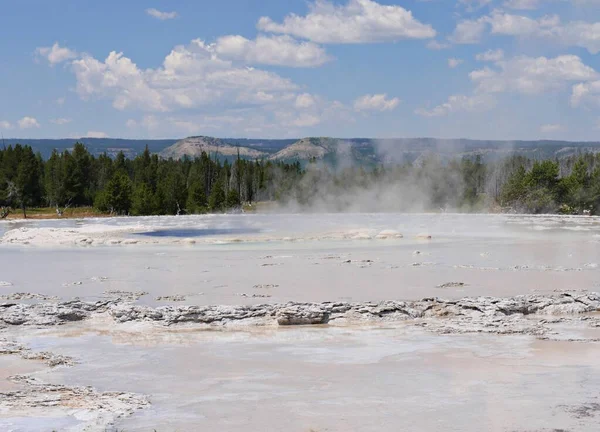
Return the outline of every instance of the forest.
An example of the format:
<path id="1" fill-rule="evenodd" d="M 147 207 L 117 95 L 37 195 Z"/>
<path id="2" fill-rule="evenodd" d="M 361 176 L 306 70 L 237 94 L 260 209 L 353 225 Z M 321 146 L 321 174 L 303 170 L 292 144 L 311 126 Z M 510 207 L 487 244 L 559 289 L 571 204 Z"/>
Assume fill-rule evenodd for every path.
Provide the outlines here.
<path id="1" fill-rule="evenodd" d="M 586 214 L 596 214 L 600 209 L 600 155 L 589 153 L 553 160 L 534 160 L 518 155 L 509 156 L 501 161 L 485 162 L 480 155 L 456 160 L 442 160 L 439 156 L 431 155 L 412 163 L 380 166 L 370 169 L 359 166 L 333 168 L 313 159 L 303 167 L 299 162 L 289 163 L 245 159 L 223 160 L 204 153 L 198 158 L 163 159 L 147 150 L 131 160 L 122 153 L 113 158 L 105 154 L 95 158 L 81 143 L 76 143 L 70 151 L 54 152 L 45 160 L 29 146 L 12 145 L 0 150 L 0 194 L 1 218 L 18 211 L 26 217 L 28 208 L 52 207 L 60 217 L 66 208 L 92 206 L 100 212 L 115 215 L 170 215 L 215 212 L 240 211 L 244 204 L 274 200 L 290 211 L 457 211 Z"/>

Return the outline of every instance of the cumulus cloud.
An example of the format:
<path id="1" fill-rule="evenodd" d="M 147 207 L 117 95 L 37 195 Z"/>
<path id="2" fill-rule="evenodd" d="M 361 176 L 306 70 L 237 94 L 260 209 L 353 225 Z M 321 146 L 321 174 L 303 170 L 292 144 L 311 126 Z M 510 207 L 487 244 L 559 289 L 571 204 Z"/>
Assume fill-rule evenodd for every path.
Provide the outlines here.
<path id="1" fill-rule="evenodd" d="M 389 111 L 394 109 L 400 104 L 400 99 L 395 97 L 390 99 L 387 98 L 387 94 L 374 94 L 372 95 L 368 94 L 358 98 L 354 102 L 354 109 L 357 111 Z"/>
<path id="2" fill-rule="evenodd" d="M 568 2 L 576 6 L 594 6 L 600 4 L 600 0 L 506 0 L 503 5 L 505 7 L 510 9 L 527 10 L 532 10 L 540 8 L 542 6 L 551 2 L 553 3 Z"/>
<path id="3" fill-rule="evenodd" d="M 317 101 L 316 101 L 315 97 L 310 94 L 306 93 L 302 93 L 304 94 L 300 94 L 296 97 L 295 104 L 296 107 L 301 109 L 310 108 L 316 105 Z"/>
<path id="4" fill-rule="evenodd" d="M 34 117 L 25 116 L 18 121 L 19 128 L 22 129 L 39 128 L 40 124 L 38 123 L 37 119 L 33 118 Z"/>
<path id="5" fill-rule="evenodd" d="M 426 39 L 435 37 L 436 32 L 430 25 L 422 23 L 413 17 L 412 13 L 400 6 L 383 5 L 371 0 L 350 0 L 344 5 L 338 5 L 325 0 L 318 0 L 310 6 L 310 11 L 305 17 L 294 14 L 286 16 L 281 24 L 268 17 L 261 17 L 257 25 L 260 30 L 272 33 L 286 34 L 320 43 L 366 43 L 392 41 L 403 39 Z"/>
<path id="6" fill-rule="evenodd" d="M 588 82 L 575 84 L 572 88 L 571 100 L 571 105 L 576 106 L 587 104 L 597 105 L 600 106 L 600 80 Z"/>
<path id="7" fill-rule="evenodd" d="M 447 101 L 431 109 L 420 108 L 414 111 L 416 114 L 427 117 L 438 117 L 445 116 L 452 113 L 459 112 L 468 112 L 483 111 L 491 109 L 495 104 L 495 100 L 488 95 L 480 95 L 468 96 L 459 94 L 450 96 Z"/>
<path id="8" fill-rule="evenodd" d="M 148 8 L 150 9 L 146 9 L 146 13 L 151 16 L 160 20 L 168 20 L 176 18 L 178 16 L 177 12 L 166 12 L 158 10 L 154 8 Z"/>
<path id="9" fill-rule="evenodd" d="M 558 15 L 547 15 L 536 19 L 524 16 L 507 13 L 500 10 L 495 10 L 490 14 L 474 20 L 464 20 L 458 23 L 450 39 L 453 43 L 464 44 L 470 44 L 479 43 L 488 29 L 492 35 L 501 35 L 522 38 L 533 38 L 543 40 L 556 45 L 581 47 L 593 54 L 600 52 L 600 22 L 592 23 L 581 21 L 572 21 L 563 23 Z"/>
<path id="10" fill-rule="evenodd" d="M 349 111 L 344 105 L 336 101 L 330 102 L 313 95 L 304 94 L 297 97 L 293 105 L 284 104 L 272 109 L 259 109 L 247 108 L 226 110 L 214 114 L 187 112 L 163 114 L 153 114 L 145 116 L 142 120 L 129 123 L 138 130 L 144 129 L 148 131 L 149 135 L 166 137 L 212 133 L 216 131 L 224 131 L 228 134 L 235 134 L 250 137 L 271 137 L 275 138 L 288 137 L 295 137 L 306 134 L 305 130 L 324 123 L 333 122 L 339 123 L 349 121 L 347 115 Z"/>
<path id="11" fill-rule="evenodd" d="M 530 10 L 536 9 L 540 6 L 541 0 L 508 0 L 504 2 L 504 6 L 511 9 Z"/>
<path id="12" fill-rule="evenodd" d="M 459 0 L 459 4 L 465 7 L 468 11 L 472 12 L 488 5 L 492 3 L 492 0 Z"/>
<path id="13" fill-rule="evenodd" d="M 550 36 L 557 31 L 560 24 L 560 18 L 556 15 L 550 15 L 544 16 L 538 19 L 534 19 L 524 16 L 510 14 L 499 11 L 495 11 L 488 17 L 486 17 L 486 21 L 491 27 L 491 33 L 495 34 L 517 36 Z"/>
<path id="14" fill-rule="evenodd" d="M 90 138 L 107 138 L 108 136 L 108 134 L 104 132 L 98 131 L 88 131 L 85 136 L 85 137 Z"/>
<path id="15" fill-rule="evenodd" d="M 12 124 L 10 122 L 3 120 L 1 121 L 0 122 L 0 129 L 12 129 Z"/>
<path id="16" fill-rule="evenodd" d="M 449 58 L 448 61 L 448 66 L 453 69 L 457 67 L 464 62 L 462 59 L 454 58 Z"/>
<path id="17" fill-rule="evenodd" d="M 242 53 L 231 47 L 239 42 L 251 51 L 257 51 L 256 41 L 243 41 L 219 40 L 211 45 L 199 40 L 195 40 L 187 45 L 176 46 L 165 58 L 159 67 L 142 69 L 122 53 L 112 52 L 102 61 L 88 55 L 72 61 L 72 69 L 76 78 L 76 91 L 83 100 L 96 99 L 110 100 L 114 108 L 124 111 L 144 111 L 150 113 L 139 121 L 131 120 L 126 123 L 129 128 L 146 129 L 153 136 L 179 135 L 185 133 L 200 133 L 206 129 L 226 129 L 228 133 L 248 135 L 261 133 L 272 136 L 294 133 L 299 134 L 299 129 L 310 127 L 325 121 L 346 121 L 350 110 L 337 101 L 330 102 L 318 96 L 304 92 L 294 82 L 275 73 L 244 65 L 247 61 L 260 53 Z M 285 41 L 294 41 L 284 35 Z M 390 105 L 393 101 L 383 100 Z"/>
<path id="18" fill-rule="evenodd" d="M 311 67 L 320 66 L 331 59 L 322 47 L 312 42 L 299 42 L 287 35 L 279 36 L 272 36 L 259 35 L 254 41 L 238 35 L 229 35 L 218 38 L 212 47 L 217 54 L 224 58 L 241 61 L 250 64 L 260 64 L 297 67 Z"/>
<path id="19" fill-rule="evenodd" d="M 119 110 L 138 108 L 145 111 L 165 112 L 180 109 L 187 109 L 217 104 L 232 105 L 263 105 L 279 101 L 293 99 L 297 87 L 293 82 L 274 73 L 249 67 L 236 66 L 229 60 L 222 59 L 214 53 L 214 49 L 200 40 L 195 40 L 186 46 L 177 46 L 166 56 L 161 67 L 153 69 L 140 69 L 132 60 L 121 53 L 111 52 L 103 62 L 87 55 L 73 62 L 73 68 L 77 81 L 76 90 L 83 99 L 94 97 L 112 100 L 113 106 Z"/>
<path id="20" fill-rule="evenodd" d="M 447 43 L 440 42 L 436 40 L 432 40 L 427 43 L 426 47 L 429 49 L 434 50 L 441 50 L 450 48 L 451 45 Z"/>
<path id="21" fill-rule="evenodd" d="M 57 118 L 55 119 L 51 119 L 50 122 L 59 125 L 64 125 L 69 123 L 73 120 L 69 118 Z"/>
<path id="22" fill-rule="evenodd" d="M 491 49 L 481 53 L 477 54 L 476 56 L 476 60 L 484 62 L 496 62 L 502 60 L 504 57 L 504 52 L 502 49 L 492 50 Z"/>
<path id="23" fill-rule="evenodd" d="M 453 33 L 449 38 L 450 41 L 457 44 L 475 44 L 480 42 L 487 28 L 486 17 L 475 20 L 463 20 L 458 23 Z"/>
<path id="24" fill-rule="evenodd" d="M 65 47 L 61 47 L 56 41 L 51 47 L 40 47 L 36 48 L 35 52 L 37 56 L 46 59 L 52 66 L 59 63 L 76 58 L 77 56 L 77 52 Z"/>
<path id="25" fill-rule="evenodd" d="M 488 51 L 476 57 L 482 60 L 490 60 L 494 58 L 501 58 L 492 64 L 481 69 L 474 70 L 468 75 L 475 87 L 472 95 L 454 95 L 449 97 L 448 101 L 431 109 L 420 108 L 415 111 L 416 114 L 429 117 L 438 117 L 461 111 L 477 111 L 489 109 L 495 106 L 496 100 L 495 95 L 503 93 L 516 93 L 528 95 L 535 95 L 564 90 L 572 86 L 571 105 L 576 106 L 584 102 L 596 102 L 600 105 L 600 74 L 590 67 L 584 64 L 579 56 L 571 55 L 565 55 L 552 58 L 520 56 L 504 60 L 500 53 Z M 551 132 L 550 128 L 546 128 L 546 132 Z"/>
<path id="26" fill-rule="evenodd" d="M 553 58 L 520 56 L 509 60 L 496 62 L 496 68 L 486 67 L 482 69 L 472 71 L 469 76 L 476 85 L 476 91 L 483 93 L 491 93 L 514 92 L 526 94 L 539 94 L 547 91 L 560 90 L 572 82 L 589 81 L 598 77 L 598 73 L 592 68 L 584 64 L 578 56 L 572 55 L 564 55 Z"/>
<path id="27" fill-rule="evenodd" d="M 548 135 L 563 131 L 566 129 L 564 125 L 558 124 L 545 124 L 540 126 L 540 132 L 543 134 L 548 134 Z"/>

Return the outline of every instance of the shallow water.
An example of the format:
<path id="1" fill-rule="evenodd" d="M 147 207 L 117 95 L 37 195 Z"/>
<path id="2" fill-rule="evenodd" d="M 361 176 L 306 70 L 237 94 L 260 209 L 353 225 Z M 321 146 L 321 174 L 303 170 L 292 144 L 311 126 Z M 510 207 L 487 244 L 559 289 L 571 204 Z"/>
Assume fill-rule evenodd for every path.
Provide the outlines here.
<path id="1" fill-rule="evenodd" d="M 600 243 L 588 230 L 524 230 L 520 224 L 495 224 L 496 216 L 472 218 L 475 222 L 471 231 L 463 219 L 451 217 L 459 223 L 439 225 L 436 232 L 426 224 L 425 231 L 432 234 L 432 240 L 417 240 L 414 233 L 421 231 L 421 218 L 414 216 L 414 227 L 402 231 L 405 238 L 369 239 L 327 238 L 322 240 L 173 244 L 169 243 L 95 246 L 64 246 L 0 245 L 1 280 L 12 283 L 11 287 L 1 287 L 0 292 L 30 292 L 62 297 L 99 298 L 107 291 L 148 291 L 139 301 L 149 303 L 157 296 L 184 295 L 189 304 L 231 304 L 255 302 L 316 301 L 374 301 L 396 299 L 413 300 L 428 296 L 457 297 L 480 295 L 502 296 L 570 289 L 596 289 L 599 283 Z M 392 226 L 391 222 L 383 223 L 373 216 L 374 226 L 363 225 L 363 230 L 379 231 L 375 226 Z M 273 217 L 274 224 L 291 226 L 296 216 L 284 223 L 285 216 Z M 437 288 L 447 282 L 464 282 L 462 287 Z M 233 224 L 237 216 L 223 216 L 224 222 L 213 225 Z M 192 223 L 185 218 L 173 218 L 183 224 Z M 272 237 L 281 236 L 281 231 L 271 230 Z M 241 238 L 252 238 L 254 234 L 244 234 Z M 92 224 L 89 231 L 101 230 Z M 356 220 L 369 218 L 360 214 Z M 332 221 L 323 216 L 324 224 Z"/>
<path id="2" fill-rule="evenodd" d="M 80 357 L 81 365 L 38 375 L 46 381 L 74 385 L 90 384 L 100 390 L 130 391 L 151 395 L 152 406 L 118 423 L 118 427 L 130 431 L 220 430 L 365 431 L 397 430 L 410 431 L 521 431 L 561 429 L 596 432 L 599 418 L 578 418 L 570 410 L 597 400 L 597 390 L 600 383 L 599 344 L 567 345 L 561 342 L 536 341 L 525 336 L 436 336 L 411 328 L 305 328 L 247 331 L 152 331 L 138 327 L 98 333 L 91 328 L 80 327 L 71 331 L 60 329 L 21 338 L 31 346 Z"/>
<path id="3" fill-rule="evenodd" d="M 528 336 L 435 335 L 411 326 L 334 328 L 326 326 L 306 328 L 202 331 L 186 328 L 157 329 L 146 324 L 122 324 L 89 321 L 43 330 L 9 328 L 0 335 L 13 337 L 33 350 L 73 356 L 80 363 L 70 368 L 50 369 L 15 356 L 0 356 L 8 373 L 1 377 L 0 392 L 15 389 L 5 376 L 30 372 L 45 382 L 93 386 L 101 391 L 126 391 L 149 395 L 152 405 L 114 426 L 128 431 L 251 430 L 334 431 L 551 431 L 597 431 L 600 413 L 582 417 L 575 414 L 577 406 L 599 403 L 597 390 L 600 385 L 600 343 L 566 341 L 600 338 L 598 330 L 557 323 L 561 340 L 541 341 Z M 17 243 L 0 243 L 0 295 L 25 292 L 70 298 L 99 299 L 118 291 L 148 292 L 137 301 L 144 304 L 175 304 L 156 297 L 182 295 L 184 305 L 344 301 L 414 300 L 426 297 L 507 296 L 568 290 L 600 291 L 600 218 L 555 216 L 346 214 L 342 215 L 239 215 L 124 218 L 0 223 Z M 69 413 L 46 419 L 44 412 L 34 410 L 25 418 L 0 417 L 0 430 L 38 431 L 42 425 L 60 430 L 82 430 L 86 422 Z M 446 282 L 464 283 L 441 288 Z"/>
<path id="4" fill-rule="evenodd" d="M 234 229 L 236 228 L 215 229 L 217 228 L 209 229 L 196 229 L 192 228 L 184 229 L 177 229 L 172 228 L 168 229 L 161 229 L 152 231 L 137 233 L 139 235 L 154 237 L 178 237 L 182 238 L 195 237 L 202 237 L 224 235 L 234 235 L 260 233 L 260 230 L 248 228 L 246 229 L 242 228 Z"/>

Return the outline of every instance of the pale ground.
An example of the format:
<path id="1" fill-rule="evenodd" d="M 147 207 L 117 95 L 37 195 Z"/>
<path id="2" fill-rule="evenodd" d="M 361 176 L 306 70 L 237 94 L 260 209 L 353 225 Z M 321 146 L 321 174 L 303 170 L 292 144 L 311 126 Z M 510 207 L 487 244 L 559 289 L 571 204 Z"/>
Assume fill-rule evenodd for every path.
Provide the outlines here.
<path id="1" fill-rule="evenodd" d="M 240 431 L 490 431 L 547 432 L 560 429 L 570 431 L 598 431 L 600 411 L 582 409 L 600 404 L 600 342 L 541 341 L 529 336 L 435 335 L 409 326 L 332 328 L 324 326 L 283 329 L 208 331 L 174 328 L 159 330 L 143 324 L 116 324 L 88 321 L 45 330 L 10 329 L 0 335 L 13 337 L 35 351 L 48 351 L 74 357 L 79 363 L 73 367 L 49 369 L 16 356 L 0 356 L 3 381 L 8 375 L 30 373 L 47 383 L 94 386 L 98 391 L 127 391 L 150 396 L 151 406 L 117 422 L 116 427 L 130 431 L 184 431 L 207 430 Z M 0 295 L 21 292 L 95 299 L 112 290 L 149 292 L 138 301 L 151 304 L 223 304 L 341 301 L 413 300 L 431 296 L 451 298 L 482 295 L 504 296 L 561 290 L 600 290 L 600 218 L 428 215 L 362 215 L 260 215 L 117 219 L 0 224 L 0 282 Z M 85 421 L 75 420 L 73 414 L 39 420 L 49 413 L 33 407 L 29 418 L 11 418 L 10 413 L 0 414 L 0 430 L 25 431 L 50 430 L 84 430 Z M 180 237 L 139 235 L 143 232 L 176 229 L 237 229 L 236 233 L 183 232 Z M 157 301 L 156 296 L 183 295 L 184 302 Z M 589 340 L 600 336 L 574 327 L 563 334 L 585 334 Z M 14 384 L 1 382 L 0 392 L 12 391 Z M 438 288 L 446 282 L 464 282 L 464 286 Z M 415 238 L 424 232 L 432 239 Z"/>

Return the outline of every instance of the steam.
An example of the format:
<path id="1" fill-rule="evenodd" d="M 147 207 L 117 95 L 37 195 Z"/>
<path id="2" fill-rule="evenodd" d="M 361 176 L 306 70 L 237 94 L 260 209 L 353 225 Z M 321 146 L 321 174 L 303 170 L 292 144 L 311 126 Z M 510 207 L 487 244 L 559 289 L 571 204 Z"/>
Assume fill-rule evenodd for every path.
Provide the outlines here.
<path id="1" fill-rule="evenodd" d="M 431 140 L 431 151 L 424 152 L 416 147 L 417 142 L 409 140 L 380 140 L 373 142 L 378 159 L 383 163 L 376 163 L 369 167 L 364 162 L 358 163 L 355 152 L 360 150 L 360 143 L 356 144 L 345 141 L 339 141 L 335 149 L 335 162 L 333 166 L 324 161 L 307 165 L 305 174 L 292 190 L 291 197 L 285 201 L 279 211 L 300 212 L 408 212 L 473 210 L 464 206 L 464 178 L 458 166 L 454 170 L 440 154 L 457 151 L 459 147 L 449 148 L 448 143 Z"/>

